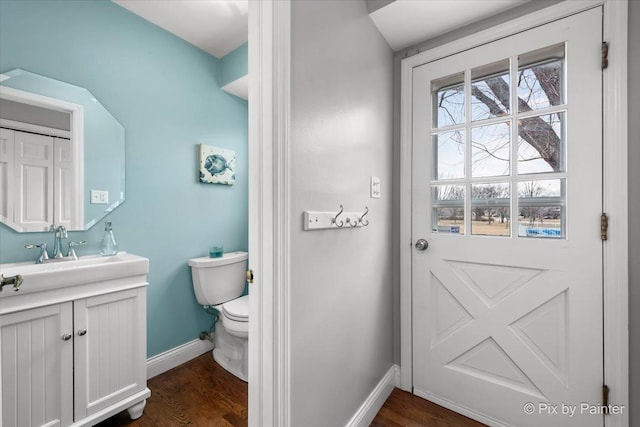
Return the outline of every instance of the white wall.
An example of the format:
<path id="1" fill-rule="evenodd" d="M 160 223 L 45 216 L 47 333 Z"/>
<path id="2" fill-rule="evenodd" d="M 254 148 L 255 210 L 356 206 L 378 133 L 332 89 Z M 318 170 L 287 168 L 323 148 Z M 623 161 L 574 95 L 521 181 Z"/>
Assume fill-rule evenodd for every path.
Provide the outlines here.
<path id="1" fill-rule="evenodd" d="M 392 83 L 392 52 L 369 18 L 365 1 L 298 1 L 292 2 L 292 127 L 291 216 L 294 220 L 291 229 L 291 425 L 309 427 L 344 426 L 393 364 L 391 249 Z M 350 212 L 370 208 L 369 227 L 357 229 L 302 231 L 302 211 L 307 210 L 335 211 L 341 203 Z M 372 175 L 382 179 L 382 199 L 369 199 L 369 180 Z"/>

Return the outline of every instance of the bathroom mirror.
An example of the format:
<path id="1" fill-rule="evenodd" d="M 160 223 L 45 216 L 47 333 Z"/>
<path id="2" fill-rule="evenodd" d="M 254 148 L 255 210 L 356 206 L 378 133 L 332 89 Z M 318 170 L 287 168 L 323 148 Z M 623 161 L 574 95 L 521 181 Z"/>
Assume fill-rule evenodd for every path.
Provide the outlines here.
<path id="1" fill-rule="evenodd" d="M 51 226 L 63 225 L 69 230 L 87 230 L 124 201 L 125 195 L 125 143 L 124 128 L 87 89 L 23 70 L 17 69 L 0 75 L 0 222 L 19 232 L 47 232 Z"/>

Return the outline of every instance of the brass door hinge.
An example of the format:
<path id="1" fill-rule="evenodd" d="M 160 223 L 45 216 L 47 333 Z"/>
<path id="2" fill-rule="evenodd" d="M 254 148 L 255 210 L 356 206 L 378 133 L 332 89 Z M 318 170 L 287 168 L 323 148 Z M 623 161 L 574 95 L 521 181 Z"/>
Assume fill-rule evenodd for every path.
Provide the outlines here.
<path id="1" fill-rule="evenodd" d="M 601 240 L 605 242 L 608 238 L 608 216 L 606 213 L 602 213 L 601 218 Z"/>
<path id="2" fill-rule="evenodd" d="M 602 387 L 602 406 L 604 414 L 609 414 L 609 388 L 605 383 Z"/>
<path id="3" fill-rule="evenodd" d="M 253 283 L 254 275 L 252 270 L 250 268 L 246 273 L 246 279 L 249 284 Z"/>
<path id="4" fill-rule="evenodd" d="M 609 46 L 607 42 L 602 42 L 601 49 L 601 61 L 602 69 L 606 69 L 608 66 L 608 58 Z"/>

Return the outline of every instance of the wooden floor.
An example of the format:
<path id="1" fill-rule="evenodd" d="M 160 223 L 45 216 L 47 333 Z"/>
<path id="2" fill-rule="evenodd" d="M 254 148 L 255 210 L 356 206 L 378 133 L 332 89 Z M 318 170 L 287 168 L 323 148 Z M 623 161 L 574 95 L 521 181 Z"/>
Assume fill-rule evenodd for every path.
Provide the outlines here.
<path id="1" fill-rule="evenodd" d="M 247 426 L 248 412 L 248 385 L 227 372 L 214 361 L 210 352 L 149 380 L 148 385 L 152 394 L 148 400 L 143 416 L 133 422 L 125 411 L 97 425 L 99 427 L 117 427 L 121 426 L 142 427 L 168 427 L 188 425 L 192 427 Z M 439 406 L 400 390 L 395 389 L 370 426 L 381 427 L 414 426 L 419 427 L 478 427 L 483 425 Z"/>
<path id="2" fill-rule="evenodd" d="M 248 414 L 248 389 L 247 384 L 224 370 L 213 359 L 210 351 L 201 356 L 149 380 L 147 385 L 151 390 L 151 396 L 148 400 L 142 417 L 134 421 L 130 419 L 128 413 L 125 411 L 99 424 L 99 427 L 131 426 L 140 427 L 188 426 L 192 427 L 247 426 Z"/>
<path id="3" fill-rule="evenodd" d="M 371 424 L 372 427 L 429 426 L 446 427 L 484 427 L 485 425 L 475 421 L 428 401 L 396 388 L 389 397 Z"/>

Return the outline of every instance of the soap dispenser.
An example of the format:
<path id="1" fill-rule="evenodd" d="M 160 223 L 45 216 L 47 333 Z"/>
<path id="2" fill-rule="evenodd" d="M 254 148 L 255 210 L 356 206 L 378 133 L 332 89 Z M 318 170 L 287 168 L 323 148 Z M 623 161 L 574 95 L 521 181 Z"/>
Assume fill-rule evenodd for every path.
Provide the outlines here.
<path id="1" fill-rule="evenodd" d="M 112 227 L 110 221 L 105 221 L 105 233 L 100 245 L 100 254 L 104 256 L 109 256 L 117 254 L 118 250 L 118 246 L 113 233 Z"/>

